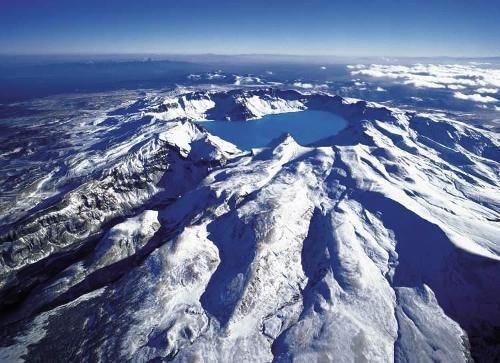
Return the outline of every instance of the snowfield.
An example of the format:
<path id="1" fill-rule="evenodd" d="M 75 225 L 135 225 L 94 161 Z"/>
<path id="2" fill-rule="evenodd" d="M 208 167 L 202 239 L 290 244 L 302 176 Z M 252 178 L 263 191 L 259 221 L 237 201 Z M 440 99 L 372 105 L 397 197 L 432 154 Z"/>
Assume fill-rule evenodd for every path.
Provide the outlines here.
<path id="1" fill-rule="evenodd" d="M 497 133 L 473 127 L 439 114 L 418 114 L 320 92 L 262 88 L 176 91 L 166 95 L 147 94 L 142 99 L 113 111 L 117 122 L 100 123 L 105 130 L 69 155 L 59 155 L 67 171 L 44 176 L 43 193 L 56 196 L 37 209 L 38 200 L 25 196 L 10 202 L 11 216 L 2 218 L 0 277 L 0 361 L 32 361 L 50 357 L 50 361 L 301 362 L 459 362 L 500 360 L 500 139 Z M 240 150 L 191 122 L 214 119 L 243 122 L 274 113 L 299 112 L 306 109 L 327 111 L 341 115 L 349 125 L 336 136 L 326 135 L 319 145 L 300 145 L 286 133 L 261 150 Z"/>

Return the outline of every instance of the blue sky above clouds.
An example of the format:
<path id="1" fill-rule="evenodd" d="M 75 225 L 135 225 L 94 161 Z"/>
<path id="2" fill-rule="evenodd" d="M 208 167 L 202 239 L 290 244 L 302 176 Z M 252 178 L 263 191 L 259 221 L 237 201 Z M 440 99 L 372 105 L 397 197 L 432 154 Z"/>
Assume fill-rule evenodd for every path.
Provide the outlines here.
<path id="1" fill-rule="evenodd" d="M 196 0 L 171 1 L 147 0 L 99 0 L 74 1 L 62 0 L 1 0 L 0 5 L 0 52 L 5 53 L 210 53 L 228 54 L 249 53 L 391 56 L 500 56 L 500 4 L 499 0 L 467 1 L 460 0 L 410 1 L 379 0 L 345 1 L 317 0 L 306 1 L 278 0 L 229 1 L 225 0 L 200 1 Z"/>

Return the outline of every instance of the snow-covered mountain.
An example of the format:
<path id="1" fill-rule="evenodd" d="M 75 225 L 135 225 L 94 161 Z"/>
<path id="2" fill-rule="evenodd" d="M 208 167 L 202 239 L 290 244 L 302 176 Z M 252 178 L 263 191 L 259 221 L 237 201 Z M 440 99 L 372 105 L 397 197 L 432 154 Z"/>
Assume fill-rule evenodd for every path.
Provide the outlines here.
<path id="1" fill-rule="evenodd" d="M 419 114 L 322 93 L 261 88 L 181 90 L 165 95 L 145 95 L 142 99 L 107 114 L 117 122 L 103 121 L 101 136 L 60 159 L 66 171 L 45 176 L 43 191 L 52 195 L 46 202 L 31 198 L 9 201 L 10 215 L 3 218 L 0 263 L 0 360 L 5 361 L 145 361 L 256 362 L 321 361 L 348 362 L 465 362 L 473 358 L 483 361 L 500 359 L 500 146 L 499 134 L 469 126 L 440 114 Z M 216 119 L 239 123 L 275 113 L 298 112 L 306 109 L 327 111 L 344 116 L 349 125 L 336 136 L 327 136 L 314 145 L 299 145 L 289 134 L 275 140 L 266 148 L 246 152 L 211 134 L 191 121 Z"/>

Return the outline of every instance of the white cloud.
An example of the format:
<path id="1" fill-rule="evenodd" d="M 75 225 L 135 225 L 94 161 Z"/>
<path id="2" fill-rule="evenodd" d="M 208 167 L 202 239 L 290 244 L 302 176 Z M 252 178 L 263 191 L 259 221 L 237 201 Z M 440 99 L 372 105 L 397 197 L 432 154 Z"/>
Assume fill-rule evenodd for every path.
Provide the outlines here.
<path id="1" fill-rule="evenodd" d="M 315 84 L 299 82 L 295 82 L 294 84 L 293 82 L 293 86 L 306 89 L 321 88 L 326 88 L 329 86 L 325 84 Z"/>
<path id="2" fill-rule="evenodd" d="M 455 85 L 451 84 L 453 85 L 447 85 L 447 89 L 448 88 L 452 90 L 462 90 L 466 88 L 465 86 L 459 85 Z"/>
<path id="3" fill-rule="evenodd" d="M 366 68 L 366 66 L 362 64 L 359 64 L 355 65 L 347 65 L 347 68 L 350 69 L 359 69 Z"/>
<path id="4" fill-rule="evenodd" d="M 226 76 L 223 74 L 221 74 L 221 71 L 216 71 L 218 72 L 208 73 L 206 74 L 206 78 L 209 80 L 220 79 L 224 79 Z"/>
<path id="5" fill-rule="evenodd" d="M 325 66 L 321 66 L 320 69 L 325 70 L 328 68 Z"/>
<path id="6" fill-rule="evenodd" d="M 234 85 L 240 86 L 241 85 L 261 84 L 264 82 L 258 77 L 250 76 L 242 76 L 236 75 L 235 78 Z"/>
<path id="7" fill-rule="evenodd" d="M 405 84 L 411 84 L 418 88 L 445 88 L 446 86 L 442 84 L 423 79 L 413 79 L 402 82 Z"/>
<path id="8" fill-rule="evenodd" d="M 416 87 L 431 88 L 448 88 L 454 90 L 464 89 L 468 87 L 478 87 L 491 89 L 500 87 L 500 69 L 484 68 L 472 64 L 466 65 L 461 65 L 451 64 L 447 65 L 439 64 L 417 64 L 409 66 L 399 65 L 384 65 L 372 64 L 367 67 L 359 67 L 359 65 L 351 65 L 347 66 L 351 71 L 351 75 L 361 75 L 373 77 L 382 77 L 400 80 L 405 84 L 410 84 Z"/>
<path id="9" fill-rule="evenodd" d="M 499 100 L 490 96 L 483 96 L 479 94 L 470 94 L 468 95 L 461 92 L 455 92 L 454 95 L 455 98 L 463 100 L 467 100 L 477 102 L 484 103 L 488 103 L 499 102 Z"/>
<path id="10" fill-rule="evenodd" d="M 498 88 L 479 88 L 478 90 L 477 88 L 477 92 L 485 94 L 496 94 L 498 92 Z"/>
<path id="11" fill-rule="evenodd" d="M 302 88 L 309 89 L 314 88 L 314 86 L 310 83 L 295 82 L 294 84 L 293 82 L 293 86 Z"/>
<path id="12" fill-rule="evenodd" d="M 226 78 L 226 74 L 225 76 L 220 70 L 215 72 L 211 72 L 200 74 L 189 74 L 187 77 L 188 79 L 193 80 L 201 80 L 202 78 L 210 80 L 218 79 L 222 79 Z"/>

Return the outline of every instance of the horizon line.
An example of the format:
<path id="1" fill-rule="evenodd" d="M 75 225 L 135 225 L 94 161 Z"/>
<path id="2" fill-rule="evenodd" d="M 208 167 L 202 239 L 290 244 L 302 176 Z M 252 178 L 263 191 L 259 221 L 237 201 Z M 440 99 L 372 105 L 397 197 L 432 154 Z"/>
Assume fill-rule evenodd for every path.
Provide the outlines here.
<path id="1" fill-rule="evenodd" d="M 463 55 L 458 56 L 452 55 L 346 55 L 324 54 L 309 54 L 287 53 L 216 53 L 212 52 L 200 53 L 193 53 L 187 52 L 183 53 L 153 52 L 49 52 L 45 53 L 33 52 L 0 52 L 0 57 L 9 57 L 24 56 L 28 57 L 61 56 L 153 56 L 176 57 L 188 56 L 195 57 L 211 56 L 222 57 L 253 57 L 257 56 L 264 57 L 295 57 L 312 58 L 316 57 L 325 58 L 385 58 L 389 59 L 394 58 L 410 59 L 421 58 L 445 58 L 468 59 L 477 59 L 500 58 L 500 54 L 496 55 L 483 55 L 479 56 Z"/>

